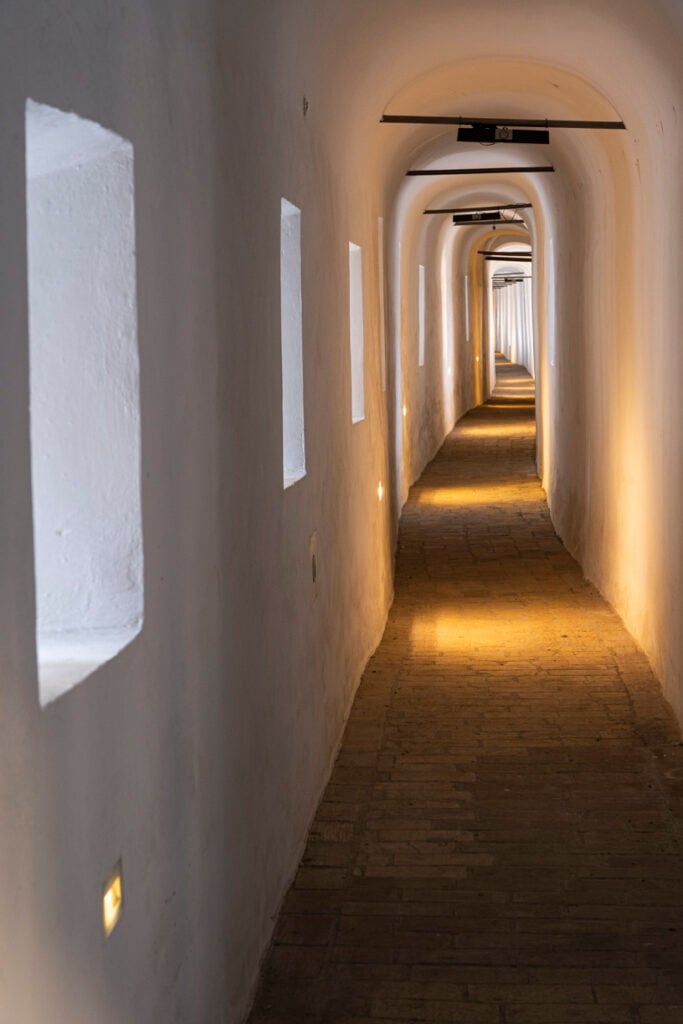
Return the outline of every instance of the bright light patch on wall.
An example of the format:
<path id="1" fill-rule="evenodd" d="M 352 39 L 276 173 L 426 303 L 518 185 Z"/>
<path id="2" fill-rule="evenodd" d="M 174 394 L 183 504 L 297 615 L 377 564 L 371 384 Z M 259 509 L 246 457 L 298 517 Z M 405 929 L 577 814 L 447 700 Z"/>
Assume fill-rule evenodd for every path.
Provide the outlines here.
<path id="1" fill-rule="evenodd" d="M 378 281 L 380 360 L 381 389 L 385 393 L 387 386 L 387 361 L 386 344 L 385 281 L 384 262 L 385 258 L 384 247 L 384 222 L 381 216 L 378 220 Z"/>
<path id="2" fill-rule="evenodd" d="M 404 404 L 402 408 L 402 414 L 405 419 L 407 416 L 407 406 Z"/>
<path id="3" fill-rule="evenodd" d="M 419 264 L 418 283 L 418 358 L 419 366 L 424 366 L 425 362 L 426 307 L 425 304 L 425 267 Z"/>
<path id="4" fill-rule="evenodd" d="M 105 883 L 103 889 L 102 906 L 103 926 L 105 937 L 109 937 L 120 920 L 123 908 L 123 892 L 122 867 L 120 860 Z"/>
<path id="5" fill-rule="evenodd" d="M 384 490 L 381 480 L 378 484 L 377 492 L 379 501 L 382 502 L 383 498 Z"/>
<path id="6" fill-rule="evenodd" d="M 362 249 L 353 243 L 349 243 L 349 300 L 352 412 L 352 423 L 361 422 L 365 417 L 364 392 L 364 339 L 363 306 Z"/>
<path id="7" fill-rule="evenodd" d="M 111 659 L 140 632 L 143 616 L 143 558 L 140 485 L 140 428 L 136 294 L 133 148 L 127 140 L 91 121 L 29 100 L 26 105 L 26 183 L 29 313 L 30 427 L 38 674 L 41 704 L 56 698 Z"/>
<path id="8" fill-rule="evenodd" d="M 281 233 L 280 266 L 282 402 L 283 452 L 283 481 L 285 489 L 305 476 L 305 448 L 303 358 L 302 294 L 301 279 L 301 211 L 295 206 L 282 197 L 281 202 Z"/>

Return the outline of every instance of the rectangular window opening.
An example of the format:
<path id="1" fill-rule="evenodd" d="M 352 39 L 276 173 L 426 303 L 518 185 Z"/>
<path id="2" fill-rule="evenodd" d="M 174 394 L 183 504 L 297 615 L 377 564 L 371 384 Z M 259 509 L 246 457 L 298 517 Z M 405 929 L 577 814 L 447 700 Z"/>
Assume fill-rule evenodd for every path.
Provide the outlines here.
<path id="1" fill-rule="evenodd" d="M 30 391 L 30 438 L 36 602 L 36 641 L 40 703 L 57 698 L 116 655 L 141 631 L 143 618 L 143 556 L 140 483 L 140 429 L 135 247 L 133 147 L 127 140 L 91 121 L 30 100 L 26 104 L 26 176 Z"/>
<path id="2" fill-rule="evenodd" d="M 555 285 L 554 241 L 551 237 L 549 241 L 548 254 L 548 261 L 546 269 L 546 279 L 548 283 L 547 291 L 548 359 L 551 367 L 555 368 L 556 350 L 556 308 Z"/>
<path id="3" fill-rule="evenodd" d="M 362 252 L 361 247 L 349 242 L 349 291 L 350 337 L 352 408 L 352 423 L 363 421 L 365 417 L 364 390 L 364 340 L 363 307 Z"/>
<path id="4" fill-rule="evenodd" d="M 425 331 L 426 325 L 425 320 L 426 316 L 425 299 L 425 267 L 419 264 L 418 293 L 418 316 L 419 320 L 418 331 L 418 361 L 421 368 L 425 363 Z"/>
<path id="5" fill-rule="evenodd" d="M 378 221 L 378 281 L 379 303 L 380 371 L 382 393 L 387 391 L 387 356 L 386 347 L 385 272 L 384 261 L 385 257 L 384 248 L 384 220 L 380 217 Z"/>
<path id="6" fill-rule="evenodd" d="M 470 333 L 470 310 L 469 287 L 469 275 L 464 275 L 464 294 L 465 316 L 465 339 L 468 344 L 471 340 Z"/>
<path id="7" fill-rule="evenodd" d="M 295 206 L 282 197 L 281 202 L 281 246 L 280 257 L 282 394 L 283 456 L 283 477 L 284 489 L 289 487 L 304 477 L 306 472 L 305 456 L 302 299 L 301 274 L 301 211 Z"/>

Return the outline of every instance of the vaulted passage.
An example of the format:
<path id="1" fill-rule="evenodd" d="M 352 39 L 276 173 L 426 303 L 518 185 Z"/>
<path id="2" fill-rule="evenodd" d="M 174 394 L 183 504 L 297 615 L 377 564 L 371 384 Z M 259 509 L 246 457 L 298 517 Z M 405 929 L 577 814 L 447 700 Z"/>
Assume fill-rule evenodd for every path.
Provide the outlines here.
<path id="1" fill-rule="evenodd" d="M 497 359 L 498 386 L 491 400 L 462 419 L 411 492 L 400 526 L 395 600 L 384 639 L 364 674 L 336 766 L 319 809 L 301 867 L 282 911 L 251 1023 L 454 1021 L 458 1024 L 679 1024 L 683 1017 L 683 881 L 680 870 L 680 823 L 683 810 L 683 753 L 678 728 L 644 657 L 609 606 L 585 579 L 553 530 L 534 462 L 535 433 L 532 383 L 525 370 Z"/>
<path id="2" fill-rule="evenodd" d="M 0 3 L 0 438 L 0 1024 L 603 1024 L 683 1024 L 683 343 L 683 0 L 169 0 L 6 0 Z"/>

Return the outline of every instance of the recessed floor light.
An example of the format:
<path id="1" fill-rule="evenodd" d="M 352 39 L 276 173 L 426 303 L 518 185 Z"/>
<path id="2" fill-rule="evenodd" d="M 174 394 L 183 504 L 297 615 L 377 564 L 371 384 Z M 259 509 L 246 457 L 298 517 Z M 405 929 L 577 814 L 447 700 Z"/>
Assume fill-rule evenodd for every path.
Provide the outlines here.
<path id="1" fill-rule="evenodd" d="M 106 938 L 110 936 L 120 919 L 123 907 L 122 863 L 119 861 L 106 881 L 103 890 L 102 908 L 104 933 Z"/>

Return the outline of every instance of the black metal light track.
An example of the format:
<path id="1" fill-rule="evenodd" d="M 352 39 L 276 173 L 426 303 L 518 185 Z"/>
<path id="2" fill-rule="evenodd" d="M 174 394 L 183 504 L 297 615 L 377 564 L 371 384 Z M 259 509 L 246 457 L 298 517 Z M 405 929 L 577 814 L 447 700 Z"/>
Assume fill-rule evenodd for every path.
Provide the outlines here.
<path id="1" fill-rule="evenodd" d="M 477 252 L 481 255 L 490 256 L 497 256 L 499 255 L 513 257 L 525 257 L 532 258 L 532 253 L 528 251 L 511 251 L 507 250 L 500 253 L 495 250 L 480 250 Z"/>
<path id="2" fill-rule="evenodd" d="M 506 204 L 501 203 L 499 204 L 491 204 L 487 206 L 474 207 L 436 209 L 427 209 L 422 212 L 425 214 L 449 214 L 472 213 L 484 213 L 488 212 L 495 213 L 498 211 L 507 210 L 531 208 L 533 204 L 529 203 Z"/>
<path id="3" fill-rule="evenodd" d="M 427 176 L 450 175 L 485 174 L 524 173 L 549 172 L 555 172 L 554 166 L 514 167 L 461 168 L 453 168 L 437 170 L 433 169 L 419 170 L 407 170 L 406 176 Z"/>
<path id="4" fill-rule="evenodd" d="M 485 256 L 484 259 L 486 261 L 520 262 L 532 262 L 532 257 L 528 257 L 526 256 L 522 257 L 498 256 Z"/>
<path id="5" fill-rule="evenodd" d="M 555 119 L 526 119 L 453 116 L 391 115 L 383 115 L 380 123 L 406 124 L 465 125 L 473 126 L 482 125 L 497 127 L 537 128 L 544 129 L 556 128 L 594 130 L 625 130 L 627 125 L 622 121 L 559 120 Z"/>

